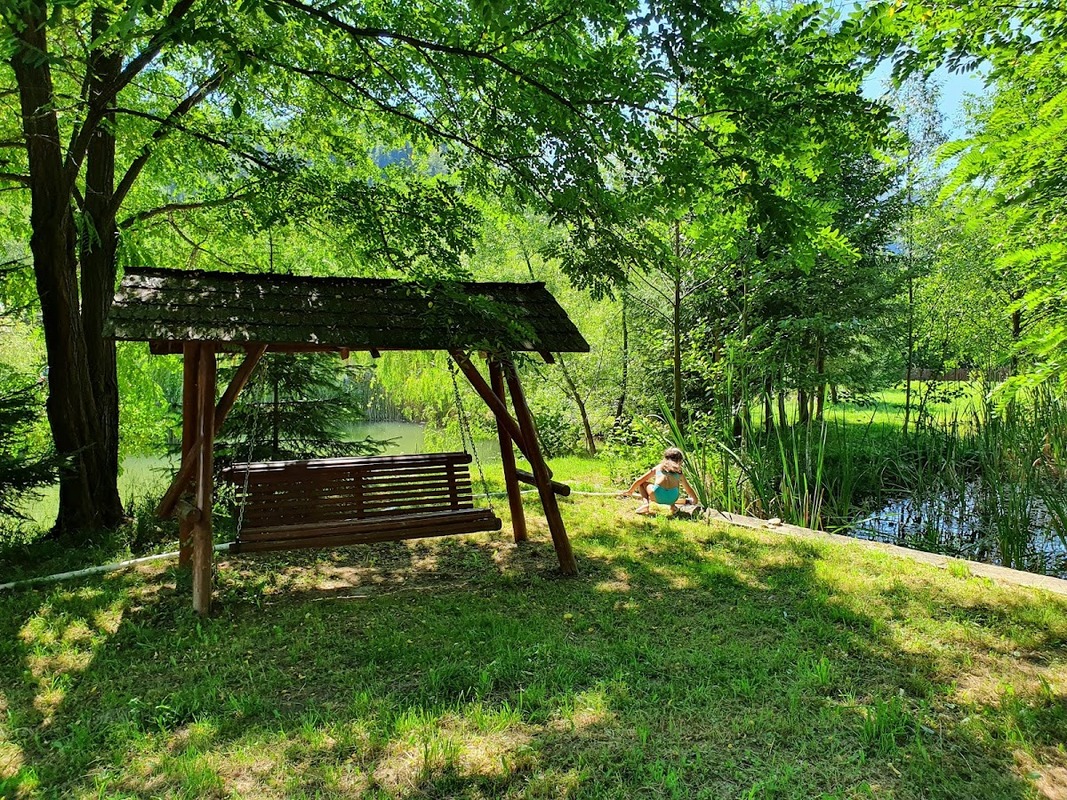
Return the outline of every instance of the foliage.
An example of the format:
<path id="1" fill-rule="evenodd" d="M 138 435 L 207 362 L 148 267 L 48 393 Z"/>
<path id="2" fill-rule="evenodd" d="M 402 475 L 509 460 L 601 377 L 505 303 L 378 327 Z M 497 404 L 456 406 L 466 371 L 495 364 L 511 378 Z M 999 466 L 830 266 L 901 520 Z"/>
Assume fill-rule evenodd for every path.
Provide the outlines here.
<path id="1" fill-rule="evenodd" d="M 369 439 L 352 440 L 351 427 L 362 418 L 363 397 L 353 391 L 356 367 L 339 366 L 333 354 L 278 354 L 265 354 L 231 414 L 218 440 L 218 459 L 220 466 L 230 462 L 299 459 L 347 455 L 370 455 L 380 452 L 383 442 Z"/>
<path id="2" fill-rule="evenodd" d="M 39 385 L 22 383 L 6 366 L 0 364 L 0 520 L 4 517 L 25 518 L 19 510 L 20 501 L 33 496 L 34 490 L 55 480 L 59 464 L 54 455 L 47 450 L 34 446 L 33 437 L 29 434 L 39 421 L 41 414 L 41 390 Z"/>
<path id="3" fill-rule="evenodd" d="M 970 138 L 945 146 L 944 157 L 956 160 L 951 177 L 942 191 L 942 199 L 979 209 L 983 217 L 1004 219 L 997 248 L 997 267 L 1015 279 L 1011 288 L 1016 332 L 1015 349 L 1020 375 L 1008 384 L 1009 391 L 1050 381 L 1067 389 L 1067 321 L 1062 310 L 1067 306 L 1067 252 L 1064 248 L 1064 192 L 1065 74 L 1067 46 L 1067 19 L 1059 3 L 1039 2 L 988 7 L 951 0 L 947 2 L 879 3 L 869 7 L 853 22 L 866 39 L 893 53 L 897 75 L 931 72 L 940 62 L 961 70 L 987 66 L 991 102 L 973 115 Z"/>

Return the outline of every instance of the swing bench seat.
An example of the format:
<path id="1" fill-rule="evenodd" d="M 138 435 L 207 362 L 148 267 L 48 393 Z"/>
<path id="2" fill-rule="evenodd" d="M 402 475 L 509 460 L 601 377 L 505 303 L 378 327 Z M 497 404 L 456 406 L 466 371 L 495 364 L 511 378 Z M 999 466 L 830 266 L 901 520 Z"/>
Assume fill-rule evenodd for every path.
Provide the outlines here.
<path id="1" fill-rule="evenodd" d="M 491 510 L 475 508 L 469 466 L 472 459 L 470 453 L 452 453 L 317 459 L 311 460 L 233 464 L 222 472 L 223 480 L 235 486 L 238 505 L 244 504 L 243 520 L 230 552 L 250 552 L 329 547 L 500 530 L 503 525 Z"/>

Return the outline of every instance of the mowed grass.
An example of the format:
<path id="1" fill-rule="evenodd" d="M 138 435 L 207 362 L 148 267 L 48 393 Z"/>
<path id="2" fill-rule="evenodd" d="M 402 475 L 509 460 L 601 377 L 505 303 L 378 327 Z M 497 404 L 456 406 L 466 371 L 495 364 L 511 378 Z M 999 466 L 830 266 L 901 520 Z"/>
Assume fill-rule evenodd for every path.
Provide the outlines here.
<path id="1" fill-rule="evenodd" d="M 577 496 L 562 503 L 582 574 L 562 579 L 534 497 L 527 498 L 532 542 L 517 549 L 504 533 L 330 551 L 224 558 L 219 563 L 216 614 L 203 622 L 191 613 L 187 578 L 161 566 L 0 595 L 0 796 L 43 798 L 621 797 L 750 798 L 995 798 L 1064 797 L 1067 779 L 1067 598 L 977 580 L 964 568 L 942 571 L 846 543 L 682 521 L 636 518 L 631 501 Z M 603 475 L 592 475 L 586 488 L 603 486 Z"/>

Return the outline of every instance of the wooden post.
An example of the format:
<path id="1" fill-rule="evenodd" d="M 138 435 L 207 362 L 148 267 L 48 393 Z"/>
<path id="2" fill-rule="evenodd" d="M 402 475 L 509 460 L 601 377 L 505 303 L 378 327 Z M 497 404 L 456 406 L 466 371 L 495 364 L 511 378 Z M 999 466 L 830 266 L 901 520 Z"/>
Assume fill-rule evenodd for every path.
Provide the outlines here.
<path id="1" fill-rule="evenodd" d="M 515 543 L 525 542 L 528 538 L 525 519 L 516 467 L 516 462 L 511 438 L 504 426 L 498 421 L 497 425 L 502 464 L 512 521 Z M 489 369 L 493 393 L 506 405 L 506 398 L 503 368 L 497 360 L 489 359 Z"/>
<path id="2" fill-rule="evenodd" d="M 197 435 L 197 411 L 199 400 L 198 388 L 199 352 L 199 344 L 192 342 L 185 342 L 183 349 L 182 443 L 182 463 L 190 458 L 190 453 L 196 441 Z M 179 517 L 179 568 L 186 568 L 190 565 L 192 557 L 192 538 L 193 520 L 184 515 Z"/>
<path id="3" fill-rule="evenodd" d="M 527 403 L 514 363 L 508 359 L 503 365 L 518 423 L 525 438 L 528 449 L 527 456 L 531 466 L 561 569 L 564 575 L 577 575 L 577 566 L 565 527 L 551 483 L 551 473 L 542 455 L 532 414 Z"/>
<path id="4" fill-rule="evenodd" d="M 207 615 L 210 610 L 213 587 L 213 545 L 212 524 L 213 478 L 214 415 L 216 376 L 216 358 L 213 344 L 200 344 L 198 379 L 197 437 L 200 442 L 196 474 L 195 504 L 201 513 L 192 528 L 193 548 L 193 609 L 202 616 Z"/>
<path id="5" fill-rule="evenodd" d="M 248 348 L 245 359 L 216 406 L 212 394 L 213 414 L 213 435 L 217 435 L 234 404 L 238 395 L 250 378 L 256 365 L 266 350 L 266 345 L 258 345 Z M 157 507 L 156 514 L 160 517 L 166 517 L 174 513 L 180 497 L 184 494 L 186 488 L 192 481 L 197 469 L 198 462 L 194 453 L 190 458 L 183 457 L 183 461 L 170 486 Z M 194 442 L 188 449 L 184 445 L 184 428 L 183 431 L 183 453 L 188 453 L 190 449 L 199 451 L 199 439 L 194 437 Z M 187 347 L 197 347 L 197 343 L 187 343 Z"/>

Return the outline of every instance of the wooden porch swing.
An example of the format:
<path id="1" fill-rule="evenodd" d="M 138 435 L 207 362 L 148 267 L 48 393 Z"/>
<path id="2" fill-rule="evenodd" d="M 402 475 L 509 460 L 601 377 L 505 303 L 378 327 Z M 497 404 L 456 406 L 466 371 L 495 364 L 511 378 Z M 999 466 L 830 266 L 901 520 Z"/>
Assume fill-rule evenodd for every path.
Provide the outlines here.
<path id="1" fill-rule="evenodd" d="M 536 486 L 563 574 L 576 575 L 577 568 L 555 495 L 569 495 L 569 487 L 552 480 L 512 357 L 513 351 L 535 351 L 551 363 L 551 352 L 587 352 L 588 344 L 543 284 L 483 283 L 449 284 L 435 290 L 391 280 L 260 275 L 141 268 L 127 271 L 112 305 L 107 324 L 109 335 L 118 340 L 149 341 L 153 353 L 184 355 L 182 463 L 156 512 L 161 516 L 179 515 L 180 564 L 192 566 L 194 610 L 203 615 L 209 612 L 213 588 L 213 449 L 215 437 L 265 352 L 332 352 L 369 351 L 376 358 L 382 350 L 446 350 L 496 419 L 515 542 L 527 540 L 519 483 Z M 499 530 L 502 524 L 491 510 L 475 508 L 467 452 L 241 464 L 224 471 L 223 479 L 233 483 L 244 506 L 240 536 L 230 550 L 244 552 L 345 545 Z M 216 403 L 216 354 L 243 351 L 246 357 Z M 469 355 L 472 350 L 486 354 L 488 381 Z M 530 473 L 517 469 L 512 443 L 530 463 Z"/>

